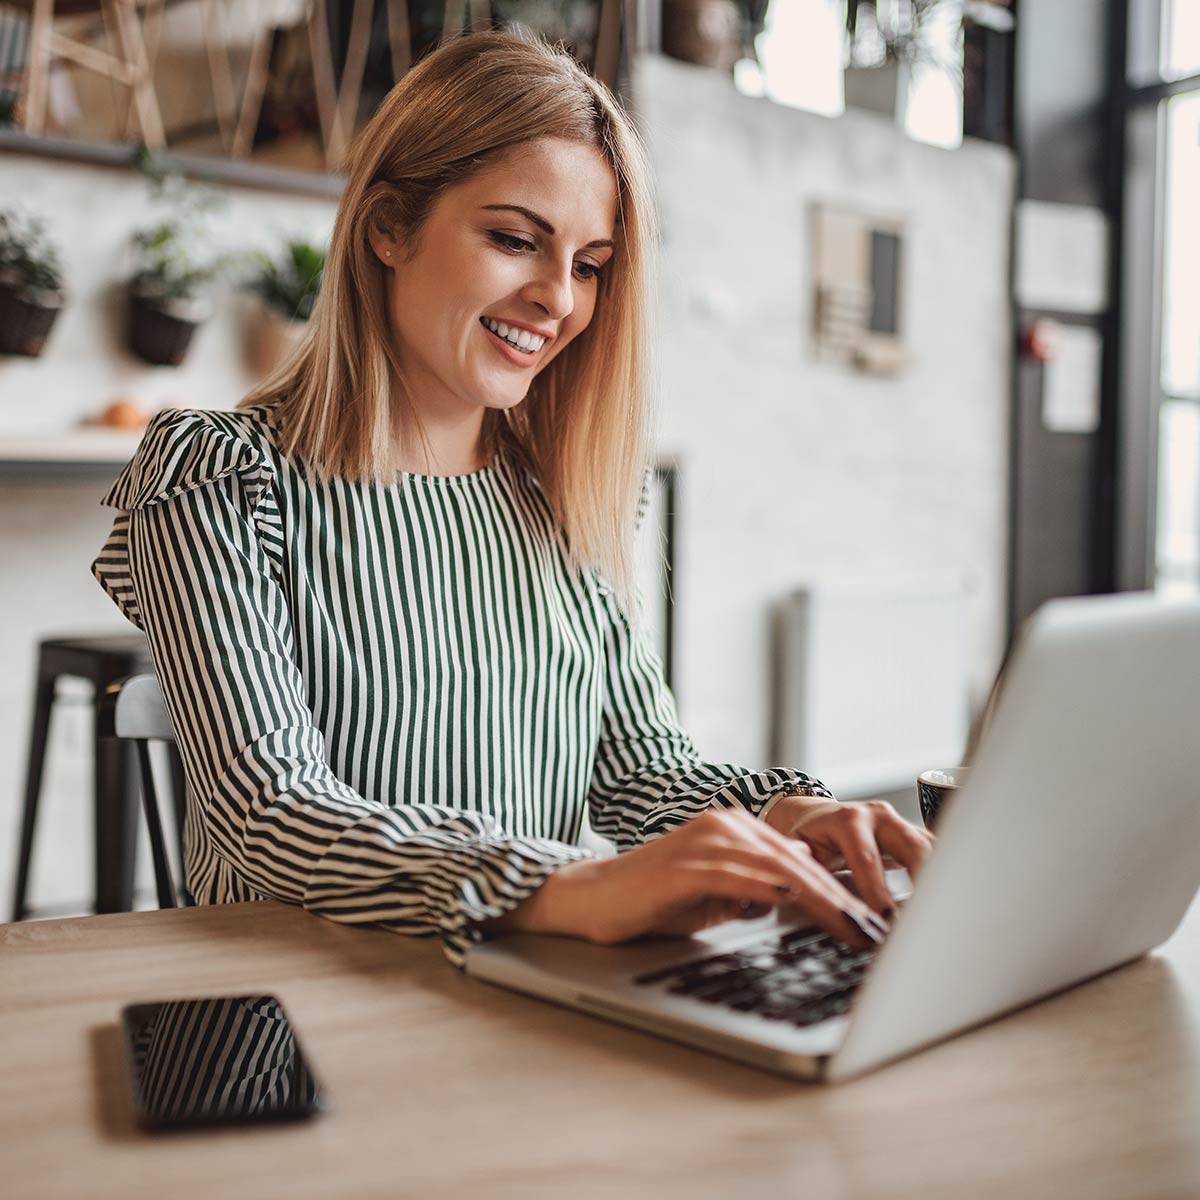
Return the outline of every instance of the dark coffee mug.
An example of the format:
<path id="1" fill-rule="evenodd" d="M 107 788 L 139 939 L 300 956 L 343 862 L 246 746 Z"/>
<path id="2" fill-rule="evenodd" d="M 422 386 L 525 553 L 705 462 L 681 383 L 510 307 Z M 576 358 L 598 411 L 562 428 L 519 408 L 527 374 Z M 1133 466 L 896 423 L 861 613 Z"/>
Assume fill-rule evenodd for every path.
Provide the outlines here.
<path id="1" fill-rule="evenodd" d="M 921 815 L 927 829 L 932 831 L 940 815 L 954 795 L 966 782 L 969 772 L 967 767 L 959 766 L 954 768 L 933 769 L 923 772 L 917 779 L 918 795 Z"/>

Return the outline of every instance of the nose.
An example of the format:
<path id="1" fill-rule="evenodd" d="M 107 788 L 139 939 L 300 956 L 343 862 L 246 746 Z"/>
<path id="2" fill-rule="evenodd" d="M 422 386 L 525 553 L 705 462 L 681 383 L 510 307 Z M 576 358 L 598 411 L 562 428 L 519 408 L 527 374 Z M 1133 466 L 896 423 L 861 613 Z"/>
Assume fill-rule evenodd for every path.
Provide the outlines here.
<path id="1" fill-rule="evenodd" d="M 544 260 L 522 290 L 523 298 L 538 306 L 552 319 L 560 322 L 566 319 L 574 309 L 575 299 L 573 280 L 573 262 L 562 264 L 554 260 Z"/>

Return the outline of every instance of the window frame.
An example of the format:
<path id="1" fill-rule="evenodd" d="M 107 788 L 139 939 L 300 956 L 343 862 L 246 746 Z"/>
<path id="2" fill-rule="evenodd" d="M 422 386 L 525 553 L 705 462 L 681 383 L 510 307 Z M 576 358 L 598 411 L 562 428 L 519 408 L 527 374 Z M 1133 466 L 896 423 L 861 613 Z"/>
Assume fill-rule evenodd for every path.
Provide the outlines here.
<path id="1" fill-rule="evenodd" d="M 1114 262 L 1118 266 L 1117 291 L 1118 356 L 1113 374 L 1117 382 L 1116 473 L 1117 500 L 1114 581 L 1119 590 L 1154 589 L 1157 580 L 1158 456 L 1161 405 L 1168 401 L 1200 404 L 1200 398 L 1165 393 L 1161 374 L 1162 359 L 1166 159 L 1163 149 L 1166 116 L 1163 102 L 1175 96 L 1200 92 L 1200 72 L 1169 80 L 1162 76 L 1162 41 L 1165 0 L 1125 0 L 1117 5 L 1117 27 L 1114 31 L 1114 140 L 1119 178 L 1114 187 Z M 1149 82 L 1130 82 L 1131 75 L 1144 78 L 1152 72 L 1156 78 Z"/>

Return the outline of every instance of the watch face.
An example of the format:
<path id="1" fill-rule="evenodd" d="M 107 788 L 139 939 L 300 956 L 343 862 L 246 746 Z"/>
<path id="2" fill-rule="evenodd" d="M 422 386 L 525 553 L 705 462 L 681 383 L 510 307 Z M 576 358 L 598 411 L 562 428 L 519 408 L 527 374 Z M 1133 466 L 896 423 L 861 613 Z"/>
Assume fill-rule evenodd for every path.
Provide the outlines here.
<path id="1" fill-rule="evenodd" d="M 324 1095 L 301 1052 L 289 1020 L 275 997 L 262 995 L 175 1000 L 129 1006 L 122 1013 L 139 1123 L 148 1128 L 286 1119 L 308 1116 L 324 1107 Z"/>

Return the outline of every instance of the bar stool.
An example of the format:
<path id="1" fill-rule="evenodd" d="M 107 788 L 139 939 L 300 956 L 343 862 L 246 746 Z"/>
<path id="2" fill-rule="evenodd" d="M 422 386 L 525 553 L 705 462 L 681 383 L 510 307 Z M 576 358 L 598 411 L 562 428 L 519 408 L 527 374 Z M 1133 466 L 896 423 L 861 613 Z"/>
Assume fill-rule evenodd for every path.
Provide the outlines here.
<path id="1" fill-rule="evenodd" d="M 148 646 L 142 634 L 51 638 L 39 642 L 34 703 L 19 854 L 12 914 L 14 922 L 27 916 L 26 896 L 34 832 L 50 723 L 59 676 L 81 677 L 93 685 L 95 912 L 126 912 L 132 909 L 136 832 L 137 777 L 130 744 L 100 737 L 95 722 L 97 707 L 109 683 L 124 677 L 154 671 Z"/>
<path id="2" fill-rule="evenodd" d="M 124 739 L 135 747 L 139 768 L 143 809 L 148 834 L 160 909 L 195 904 L 186 885 L 179 889 L 174 882 L 167 853 L 159 802 L 150 756 L 150 742 L 162 743 L 167 752 L 177 849 L 180 863 L 184 862 L 183 832 L 186 816 L 186 783 L 182 761 L 157 677 L 151 673 L 113 681 L 100 696 L 96 707 L 99 737 Z"/>

